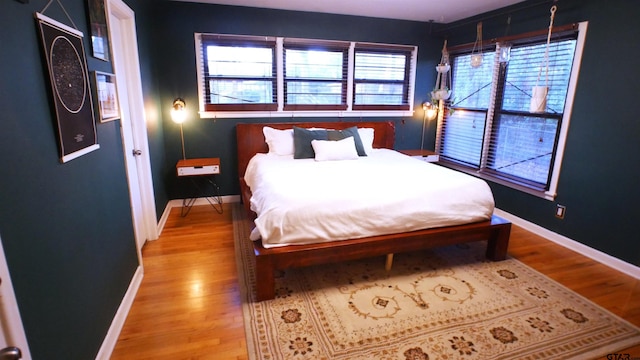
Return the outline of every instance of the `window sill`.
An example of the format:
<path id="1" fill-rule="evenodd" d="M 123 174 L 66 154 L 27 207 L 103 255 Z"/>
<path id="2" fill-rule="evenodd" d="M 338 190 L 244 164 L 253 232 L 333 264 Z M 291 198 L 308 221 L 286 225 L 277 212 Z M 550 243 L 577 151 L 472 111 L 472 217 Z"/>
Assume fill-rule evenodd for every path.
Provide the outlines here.
<path id="1" fill-rule="evenodd" d="M 410 117 L 414 116 L 414 111 L 410 110 L 392 110 L 370 111 L 354 111 L 349 111 L 249 111 L 221 112 L 200 111 L 199 114 L 200 118 L 205 119 L 232 118 L 289 118 L 312 117 L 337 117 L 341 118 L 356 117 Z"/>
<path id="2" fill-rule="evenodd" d="M 502 185 L 531 195 L 551 201 L 554 201 L 557 195 L 555 191 L 551 189 L 546 191 L 538 190 L 497 177 L 481 172 L 478 170 L 472 169 L 449 162 L 441 161 L 438 164 L 482 179 L 488 181 Z"/>

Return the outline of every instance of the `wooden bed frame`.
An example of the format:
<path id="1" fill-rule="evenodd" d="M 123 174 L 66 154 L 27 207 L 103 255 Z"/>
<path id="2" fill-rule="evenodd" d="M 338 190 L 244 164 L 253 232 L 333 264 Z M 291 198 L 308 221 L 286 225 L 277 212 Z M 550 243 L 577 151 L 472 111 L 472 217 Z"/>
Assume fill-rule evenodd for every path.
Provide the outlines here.
<path id="1" fill-rule="evenodd" d="M 461 243 L 488 240 L 486 257 L 495 261 L 506 259 L 511 223 L 504 219 L 494 215 L 491 220 L 461 225 L 436 228 L 333 242 L 304 245 L 296 245 L 264 249 L 261 241 L 254 241 L 254 252 L 256 259 L 256 300 L 261 301 L 275 298 L 275 283 L 274 272 L 277 270 L 351 260 L 370 257 L 387 255 L 387 264 L 388 268 L 391 254 Z M 343 129 L 354 126 L 374 128 L 374 148 L 393 148 L 395 136 L 395 129 L 392 122 L 310 122 L 305 123 L 271 123 L 237 124 L 238 171 L 242 199 L 245 209 L 252 220 L 257 216 L 249 209 L 251 191 L 243 179 L 249 160 L 257 153 L 267 153 L 268 149 L 262 130 L 264 126 L 280 129 L 289 129 L 295 126 L 308 128 L 313 127 L 336 129 Z"/>

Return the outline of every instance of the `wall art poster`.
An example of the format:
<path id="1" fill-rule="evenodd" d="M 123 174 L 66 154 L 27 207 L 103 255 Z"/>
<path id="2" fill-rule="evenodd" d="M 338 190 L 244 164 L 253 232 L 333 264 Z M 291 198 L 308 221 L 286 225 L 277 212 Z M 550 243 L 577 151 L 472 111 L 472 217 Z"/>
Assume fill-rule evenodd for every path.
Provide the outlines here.
<path id="1" fill-rule="evenodd" d="M 107 72 L 94 71 L 95 77 L 97 97 L 99 107 L 100 121 L 105 122 L 120 118 L 119 104 L 116 86 L 116 78 L 114 74 L 106 73 Z"/>
<path id="2" fill-rule="evenodd" d="M 89 80 L 83 43 L 83 33 L 36 12 L 36 18 L 40 32 L 50 80 L 57 125 L 60 155 L 61 162 L 66 162 L 99 148 L 97 141 L 94 113 Z"/>
<path id="3" fill-rule="evenodd" d="M 104 0 L 88 0 L 89 18 L 93 56 L 104 61 L 109 61 L 110 57 L 110 46 L 107 21 Z"/>

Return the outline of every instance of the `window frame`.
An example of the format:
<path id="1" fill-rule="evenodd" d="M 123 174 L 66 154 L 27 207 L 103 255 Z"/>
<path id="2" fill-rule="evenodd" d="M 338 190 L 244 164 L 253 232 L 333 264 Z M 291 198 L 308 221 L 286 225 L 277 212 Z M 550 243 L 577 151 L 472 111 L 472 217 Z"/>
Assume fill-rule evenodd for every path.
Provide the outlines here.
<path id="1" fill-rule="evenodd" d="M 514 44 L 522 45 L 539 42 L 542 38 L 546 40 L 547 29 L 525 34 L 496 39 L 492 41 L 491 48 L 495 45 L 496 57 L 492 78 L 492 96 L 489 107 L 486 111 L 485 128 L 480 157 L 480 163 L 478 167 L 468 166 L 441 156 L 440 163 L 448 167 L 536 196 L 552 201 L 556 198 L 558 185 L 570 122 L 585 40 L 588 22 L 582 22 L 555 28 L 553 33 L 556 38 L 564 32 L 570 31 L 577 32 L 574 56 L 570 74 L 562 117 L 558 119 L 558 129 L 548 177 L 548 188 L 540 188 L 534 183 L 486 168 L 490 153 L 489 144 L 492 139 L 492 129 L 498 105 L 496 99 L 499 84 L 497 80 L 500 69 L 497 57 L 502 46 Z M 436 152 L 442 155 L 443 133 L 443 124 L 446 120 L 444 111 L 440 111 L 438 117 L 438 123 L 436 135 Z M 451 55 L 469 53 L 469 44 L 449 48 Z M 539 114 L 531 113 L 530 116 L 546 118 L 552 116 L 552 112 Z M 520 116 L 524 113 L 500 109 L 498 110 L 503 114 L 512 113 Z M 444 104 L 440 103 L 440 109 L 444 110 Z"/>
<path id="2" fill-rule="evenodd" d="M 349 41 L 254 36 L 210 34 L 206 33 L 195 33 L 196 67 L 198 86 L 199 110 L 200 118 L 249 118 L 272 117 L 311 117 L 326 116 L 355 117 L 368 116 L 372 117 L 381 116 L 392 116 L 405 117 L 414 115 L 415 84 L 417 63 L 417 46 L 407 45 L 368 43 Z M 274 64 L 276 73 L 274 96 L 275 104 L 265 109 L 258 106 L 237 106 L 216 104 L 207 106 L 205 102 L 204 49 L 205 40 L 209 37 L 216 37 L 229 38 L 239 41 L 263 41 L 267 39 L 275 39 Z M 343 98 L 346 103 L 338 105 L 286 104 L 285 51 L 286 46 L 293 46 L 297 48 L 329 47 L 334 49 L 338 47 L 345 48 L 347 57 L 343 59 L 343 73 L 346 77 L 343 87 Z M 403 51 L 409 54 L 405 71 L 408 75 L 408 79 L 404 81 L 406 97 L 408 104 L 390 105 L 379 104 L 354 106 L 355 96 L 355 84 L 354 77 L 355 55 L 356 48 L 376 49 L 377 52 L 386 50 L 390 53 L 395 53 Z"/>

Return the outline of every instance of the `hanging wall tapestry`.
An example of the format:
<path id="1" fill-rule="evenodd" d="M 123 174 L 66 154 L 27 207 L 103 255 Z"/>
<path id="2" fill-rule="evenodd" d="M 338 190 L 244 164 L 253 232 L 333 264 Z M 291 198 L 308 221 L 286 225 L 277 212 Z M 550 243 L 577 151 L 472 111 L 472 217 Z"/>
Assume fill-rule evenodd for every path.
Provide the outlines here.
<path id="1" fill-rule="evenodd" d="M 99 148 L 96 132 L 92 99 L 83 43 L 83 33 L 45 16 L 40 13 L 35 13 L 39 28 L 50 80 L 57 125 L 61 162 L 66 162 Z"/>

